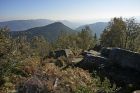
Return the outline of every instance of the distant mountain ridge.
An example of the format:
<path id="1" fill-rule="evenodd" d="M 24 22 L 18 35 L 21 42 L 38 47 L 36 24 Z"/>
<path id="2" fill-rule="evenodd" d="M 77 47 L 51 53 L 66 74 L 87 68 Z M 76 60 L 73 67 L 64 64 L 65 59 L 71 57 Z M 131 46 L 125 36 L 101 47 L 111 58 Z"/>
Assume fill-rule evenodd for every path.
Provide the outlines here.
<path id="1" fill-rule="evenodd" d="M 77 28 L 77 29 L 75 30 L 80 31 L 86 27 L 84 26 L 89 26 L 93 33 L 96 33 L 99 38 L 100 36 L 100 35 L 103 31 L 105 28 L 106 26 L 107 28 L 108 22 L 96 22 L 96 23 L 84 25 Z"/>
<path id="2" fill-rule="evenodd" d="M 72 29 L 64 25 L 64 24 L 60 22 L 57 22 L 44 26 L 32 28 L 24 31 L 13 31 L 11 32 L 12 36 L 16 37 L 21 36 L 26 34 L 27 35 L 27 39 L 28 38 L 36 36 L 42 36 L 49 41 L 53 41 L 57 39 L 61 32 L 73 33 L 76 32 Z"/>
<path id="3" fill-rule="evenodd" d="M 55 22 L 58 22 L 54 20 L 44 19 L 35 19 L 33 20 L 16 20 L 8 21 L 0 22 L 0 27 L 4 27 L 7 26 L 10 30 L 11 31 L 21 31 L 26 30 L 31 28 L 43 26 L 51 24 Z M 61 22 L 67 26 L 73 29 L 74 29 L 81 25 L 82 24 L 67 21 L 65 20 L 57 20 L 60 22 Z"/>
<path id="4" fill-rule="evenodd" d="M 31 28 L 36 27 L 47 25 L 53 23 L 54 21 L 46 19 L 39 19 L 35 20 L 14 20 L 10 21 L 0 22 L 0 27 L 7 26 L 10 30 L 11 31 L 21 31 L 26 30 Z"/>
<path id="5" fill-rule="evenodd" d="M 0 27 L 2 27 L 7 26 L 10 30 L 11 31 L 18 31 L 16 32 L 28 30 L 33 28 L 37 28 L 36 29 L 41 27 L 55 23 L 55 22 L 54 20 L 44 19 L 36 19 L 34 20 L 16 20 L 10 21 L 0 22 Z M 109 23 L 105 22 L 99 22 L 91 24 L 84 25 L 80 26 L 80 24 L 67 21 L 68 20 L 60 20 L 58 21 L 64 24 L 64 25 L 72 29 L 75 29 L 75 31 L 80 31 L 84 28 L 86 27 L 84 26 L 89 26 L 93 33 L 96 33 L 99 38 L 100 36 L 100 35 L 107 25 Z"/>

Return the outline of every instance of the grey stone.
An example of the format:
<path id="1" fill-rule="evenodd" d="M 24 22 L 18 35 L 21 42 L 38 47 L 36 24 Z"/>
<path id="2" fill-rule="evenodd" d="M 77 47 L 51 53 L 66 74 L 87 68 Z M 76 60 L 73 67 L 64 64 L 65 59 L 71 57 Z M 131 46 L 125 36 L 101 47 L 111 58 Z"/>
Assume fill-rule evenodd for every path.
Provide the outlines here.
<path id="1" fill-rule="evenodd" d="M 128 50 L 117 48 L 113 48 L 110 52 L 109 57 L 110 61 L 114 62 L 122 66 L 123 67 L 127 67 L 135 69 L 139 71 L 140 71 L 140 54 L 138 53 L 133 52 Z"/>
<path id="2" fill-rule="evenodd" d="M 105 47 L 101 49 L 101 56 L 107 57 L 108 58 L 110 54 L 110 50 L 111 52 L 112 48 L 105 48 Z"/>
<path id="3" fill-rule="evenodd" d="M 49 54 L 49 56 L 57 58 L 62 56 L 67 57 L 69 57 L 74 54 L 73 53 L 70 49 L 64 49 L 62 50 L 51 51 Z"/>
<path id="4" fill-rule="evenodd" d="M 105 58 L 100 56 L 96 56 L 89 54 L 87 54 L 83 59 L 83 60 L 75 65 L 76 66 L 90 71 L 90 72 L 94 71 L 92 70 L 96 68 L 101 69 L 107 64 L 108 60 Z"/>
<path id="5" fill-rule="evenodd" d="M 135 52 L 119 48 L 103 48 L 101 51 L 101 55 L 94 55 L 97 54 L 93 51 L 87 51 L 82 53 L 82 54 L 84 57 L 82 61 L 76 64 L 76 66 L 87 70 L 90 72 L 92 72 L 99 76 L 101 79 L 102 81 L 106 76 L 109 79 L 112 84 L 114 83 L 119 87 L 121 87 L 118 91 L 117 93 L 131 93 L 135 90 L 139 90 L 140 88 L 139 83 L 140 85 L 140 54 Z M 140 93 L 138 92 L 133 92 L 136 93 Z"/>

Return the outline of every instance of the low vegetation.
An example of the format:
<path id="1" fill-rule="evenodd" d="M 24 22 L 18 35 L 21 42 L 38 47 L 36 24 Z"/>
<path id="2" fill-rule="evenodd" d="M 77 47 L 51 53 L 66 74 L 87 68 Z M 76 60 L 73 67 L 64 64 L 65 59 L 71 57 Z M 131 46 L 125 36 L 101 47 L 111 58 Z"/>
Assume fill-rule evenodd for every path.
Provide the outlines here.
<path id="1" fill-rule="evenodd" d="M 35 91 L 38 93 L 94 93 L 114 93 L 118 90 L 115 84 L 111 84 L 109 80 L 106 77 L 103 81 L 99 79 L 101 78 L 96 75 L 93 76 L 93 75 L 87 71 L 83 70 L 83 69 L 70 66 L 65 69 L 61 68 L 63 67 L 56 63 L 58 63 L 58 61 L 67 64 L 65 60 L 65 58 L 59 58 L 59 59 L 51 57 L 48 56 L 49 52 L 50 51 L 58 49 L 70 48 L 74 53 L 75 57 L 79 54 L 78 50 L 86 50 L 95 46 L 95 44 L 99 43 L 99 40 L 97 40 L 96 34 L 93 36 L 90 31 L 90 28 L 87 27 L 80 32 L 74 34 L 70 34 L 64 33 L 62 32 L 56 41 L 52 43 L 49 42 L 41 36 L 36 36 L 29 39 L 26 38 L 26 36 L 21 36 L 16 38 L 12 38 L 8 33 L 9 29 L 5 28 L 1 28 L 0 31 L 0 87 L 0 93 L 16 93 L 14 92 L 23 93 L 35 93 Z M 121 47 L 127 49 L 133 50 L 139 52 L 140 48 L 140 47 L 138 43 L 140 35 L 139 32 L 139 27 L 135 22 L 135 21 L 130 19 L 130 20 L 125 21 L 124 22 L 122 18 L 114 18 L 110 23 L 110 25 L 106 28 L 101 37 L 101 45 L 105 46 L 114 47 Z"/>
<path id="2" fill-rule="evenodd" d="M 48 57 L 49 50 L 52 50 L 59 47 L 56 46 L 60 46 L 62 48 L 69 48 L 65 46 L 66 41 L 61 42 L 62 37 L 60 36 L 56 44 L 50 44 L 42 37 L 36 37 L 32 38 L 29 42 L 23 35 L 23 37 L 19 37 L 15 39 L 11 38 L 8 33 L 8 29 L 6 28 L 2 28 L 0 32 L 0 45 L 2 46 L 0 50 L 0 92 L 3 93 L 12 93 L 10 92 L 16 93 L 14 92 L 23 93 L 34 93 L 35 91 L 39 93 L 66 93 L 64 92 L 73 93 L 96 93 L 99 91 L 110 92 L 114 92 L 116 88 L 117 87 L 112 87 L 112 86 L 109 81 L 110 80 L 105 79 L 104 81 L 101 81 L 99 77 L 94 77 L 87 71 L 82 70 L 84 69 L 73 67 L 69 67 L 65 69 L 62 69 L 62 66 L 57 65 L 58 61 L 67 64 L 65 58 L 62 57 L 57 59 Z M 81 39 L 81 42 L 84 37 L 84 35 L 88 35 L 84 29 L 82 32 L 78 34 L 79 36 L 79 43 L 80 45 L 80 41 Z M 86 46 L 82 44 L 79 48 L 80 49 L 81 47 L 85 49 L 89 48 L 89 46 Z M 69 35 L 67 35 L 67 40 L 71 40 L 68 38 L 75 39 Z M 78 47 L 72 47 L 73 51 L 75 50 L 73 49 L 78 49 Z M 74 42 L 68 42 L 70 46 Z M 90 37 L 86 39 L 89 41 Z M 66 38 L 66 34 L 65 37 L 63 38 Z"/>

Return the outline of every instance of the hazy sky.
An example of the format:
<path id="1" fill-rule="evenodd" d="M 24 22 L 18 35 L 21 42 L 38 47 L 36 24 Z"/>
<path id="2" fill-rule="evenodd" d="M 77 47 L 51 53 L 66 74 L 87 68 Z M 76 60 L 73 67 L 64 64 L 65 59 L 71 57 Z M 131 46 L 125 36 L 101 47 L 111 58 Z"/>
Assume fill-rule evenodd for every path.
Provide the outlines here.
<path id="1" fill-rule="evenodd" d="M 21 19 L 44 19 L 63 20 L 71 20 L 75 21 L 80 20 L 94 20 L 107 18 L 114 17 L 114 16 L 121 17 L 119 16 L 125 17 L 140 16 L 140 0 L 0 0 L 0 21 L 10 20 Z"/>

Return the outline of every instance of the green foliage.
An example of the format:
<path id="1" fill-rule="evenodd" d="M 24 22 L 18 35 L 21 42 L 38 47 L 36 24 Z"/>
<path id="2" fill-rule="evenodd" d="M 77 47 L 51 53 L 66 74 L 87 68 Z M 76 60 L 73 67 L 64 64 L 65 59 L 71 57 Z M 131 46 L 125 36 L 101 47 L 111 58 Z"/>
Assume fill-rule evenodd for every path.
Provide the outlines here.
<path id="1" fill-rule="evenodd" d="M 31 43 L 31 47 L 33 51 L 33 54 L 37 56 L 43 57 L 47 56 L 50 49 L 50 45 L 49 44 L 45 38 L 41 36 L 36 36 L 32 39 Z"/>
<path id="2" fill-rule="evenodd" d="M 93 93 L 89 88 L 84 86 L 80 86 L 75 93 Z"/>
<path id="3" fill-rule="evenodd" d="M 138 43 L 138 39 L 140 35 L 140 24 L 136 23 L 135 19 L 134 18 L 126 19 L 126 20 L 122 18 L 115 18 L 113 19 L 109 22 L 109 24 L 107 28 L 106 28 L 101 36 L 101 44 L 106 47 L 118 47 L 127 49 L 135 51 L 139 51 L 140 45 Z"/>
<path id="4" fill-rule="evenodd" d="M 12 50 L 11 49 L 12 44 L 10 39 L 7 33 L 8 33 L 8 29 L 7 28 L 4 28 L 0 29 L 0 47 L 1 45 L 0 50 L 0 76 L 3 77 L 1 76 L 5 74 L 5 71 L 7 71 L 8 73 L 11 63 L 8 62 L 10 61 L 12 56 L 11 53 Z"/>
<path id="5" fill-rule="evenodd" d="M 105 45 L 103 46 L 116 47 L 123 47 L 122 43 L 123 45 L 122 37 L 123 39 L 123 32 L 126 28 L 125 22 L 124 22 L 122 18 L 115 18 L 113 19 L 109 22 L 109 23 L 107 28 L 106 28 L 101 36 L 101 44 Z"/>
<path id="6" fill-rule="evenodd" d="M 77 88 L 76 93 L 99 93 L 97 92 L 101 93 L 99 92 L 104 93 L 115 93 L 117 88 L 115 84 L 111 85 L 110 81 L 108 80 L 110 79 L 105 78 L 104 81 L 101 81 L 99 77 L 98 76 L 94 76 L 96 77 L 93 77 L 92 81 L 92 85 L 90 86 L 85 86 L 81 85 Z"/>
<path id="7" fill-rule="evenodd" d="M 83 28 L 82 30 L 79 34 L 78 32 L 78 35 L 80 39 L 79 41 L 81 42 L 79 48 L 80 46 L 80 48 L 85 50 L 91 48 L 89 47 L 94 47 L 92 46 L 94 42 L 94 38 L 89 27 L 87 25 L 84 30 Z"/>
<path id="8" fill-rule="evenodd" d="M 56 43 L 55 46 L 57 47 L 54 47 L 60 49 L 63 48 L 61 49 L 68 48 L 74 49 L 78 50 L 76 49 L 81 49 L 85 50 L 91 48 L 92 46 L 93 48 L 96 43 L 97 40 L 96 33 L 95 36 L 93 36 L 89 27 L 87 26 L 88 27 L 84 27 L 86 28 L 81 30 L 83 31 L 76 33 L 72 33 L 70 34 L 65 32 L 61 32 L 60 36 L 59 36 L 57 41 L 54 43 Z"/>
<path id="9" fill-rule="evenodd" d="M 116 88 L 116 85 L 114 83 L 112 87 L 111 84 L 109 80 L 110 79 L 105 78 L 105 79 L 101 84 L 101 86 L 106 93 L 111 93 L 115 92 Z"/>

